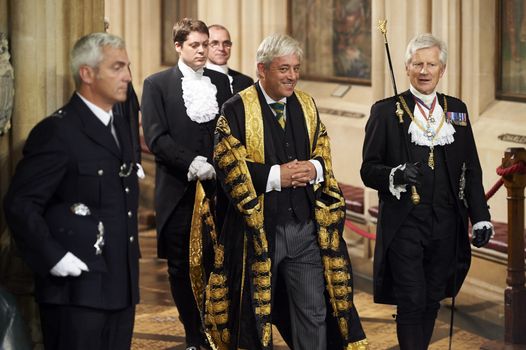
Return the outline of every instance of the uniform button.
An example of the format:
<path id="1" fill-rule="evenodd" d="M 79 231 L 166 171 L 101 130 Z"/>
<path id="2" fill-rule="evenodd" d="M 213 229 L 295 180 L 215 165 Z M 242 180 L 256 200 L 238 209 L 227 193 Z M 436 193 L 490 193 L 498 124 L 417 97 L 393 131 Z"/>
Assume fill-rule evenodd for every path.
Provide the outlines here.
<path id="1" fill-rule="evenodd" d="M 289 147 L 289 143 L 287 141 L 285 144 L 286 147 Z"/>
<path id="2" fill-rule="evenodd" d="M 292 160 L 294 158 L 292 156 L 288 156 L 288 159 Z"/>
<path id="3" fill-rule="evenodd" d="M 98 173 L 99 176 L 102 176 L 104 172 L 103 169 L 99 169 L 97 173 Z"/>
<path id="4" fill-rule="evenodd" d="M 129 238 L 130 243 L 133 243 L 134 242 L 134 238 L 135 237 L 131 236 Z"/>
<path id="5" fill-rule="evenodd" d="M 290 208 L 286 209 L 290 212 L 292 212 L 292 208 Z"/>
<path id="6" fill-rule="evenodd" d="M 129 210 L 127 214 L 128 216 L 129 217 L 131 218 L 133 215 L 134 214 L 130 211 Z"/>
<path id="7" fill-rule="evenodd" d="M 126 187 L 125 190 L 126 193 L 129 193 L 130 191 L 129 187 Z"/>

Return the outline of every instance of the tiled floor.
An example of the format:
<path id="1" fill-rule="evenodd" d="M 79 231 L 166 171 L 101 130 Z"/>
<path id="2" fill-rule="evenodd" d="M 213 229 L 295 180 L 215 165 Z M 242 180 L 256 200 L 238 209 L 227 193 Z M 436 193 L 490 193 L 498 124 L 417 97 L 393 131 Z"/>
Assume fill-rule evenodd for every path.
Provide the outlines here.
<path id="1" fill-rule="evenodd" d="M 141 249 L 142 253 L 141 266 L 141 303 L 138 307 L 132 350 L 174 350 L 184 349 L 184 334 L 175 309 L 168 286 L 165 261 L 156 259 L 156 243 L 154 230 L 141 232 Z M 483 300 L 479 300 L 460 294 L 457 303 L 457 310 L 455 314 L 455 325 L 452 350 L 468 350 L 479 349 L 481 345 L 491 339 L 502 339 L 503 335 L 501 320 L 485 319 L 488 310 L 499 307 Z M 395 310 L 393 306 L 374 304 L 372 300 L 370 281 L 355 278 L 355 302 L 361 317 L 364 328 L 371 345 L 371 350 L 393 350 L 398 349 L 395 333 L 395 327 L 392 316 Z M 448 349 L 449 333 L 450 303 L 446 302 L 442 308 L 435 329 L 430 350 Z M 275 340 L 275 350 L 284 350 L 289 349 L 278 336 Z"/>

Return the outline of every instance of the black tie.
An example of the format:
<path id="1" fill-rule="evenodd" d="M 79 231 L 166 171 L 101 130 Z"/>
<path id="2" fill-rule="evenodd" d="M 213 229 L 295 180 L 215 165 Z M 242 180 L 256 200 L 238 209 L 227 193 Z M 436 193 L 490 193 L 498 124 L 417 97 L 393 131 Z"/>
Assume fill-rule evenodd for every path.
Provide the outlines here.
<path id="1" fill-rule="evenodd" d="M 110 119 L 107 125 L 106 126 L 107 128 L 110 132 L 116 143 L 118 148 L 120 148 L 120 145 L 117 137 L 116 130 L 113 124 L 113 116 L 110 116 Z"/>

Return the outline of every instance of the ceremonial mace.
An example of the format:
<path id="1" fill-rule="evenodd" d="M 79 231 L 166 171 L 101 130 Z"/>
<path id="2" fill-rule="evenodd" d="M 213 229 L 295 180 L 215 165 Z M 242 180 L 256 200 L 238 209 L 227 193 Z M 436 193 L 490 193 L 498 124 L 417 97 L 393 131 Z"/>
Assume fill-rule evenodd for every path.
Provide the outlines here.
<path id="1" fill-rule="evenodd" d="M 387 20 L 378 20 L 378 28 L 384 37 L 384 43 L 387 57 L 390 71 L 393 88 L 395 96 L 398 96 L 395 79 L 390 53 L 389 47 L 387 39 L 387 27 L 386 29 Z M 415 185 L 411 185 L 411 199 L 414 205 L 418 205 L 420 202 L 420 196 L 418 193 Z M 399 120 L 399 124 L 403 124 L 403 111 L 400 106 L 400 102 L 397 101 L 396 104 L 397 107 L 395 112 Z M 402 136 L 405 141 L 405 134 L 402 129 Z"/>

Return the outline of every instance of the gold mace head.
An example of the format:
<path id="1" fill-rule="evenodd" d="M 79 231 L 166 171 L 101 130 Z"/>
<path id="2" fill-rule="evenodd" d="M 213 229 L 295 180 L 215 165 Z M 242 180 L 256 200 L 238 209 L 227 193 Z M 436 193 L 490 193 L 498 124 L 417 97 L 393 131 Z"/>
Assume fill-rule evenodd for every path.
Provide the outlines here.
<path id="1" fill-rule="evenodd" d="M 412 185 L 414 186 L 411 186 L 411 198 L 412 202 L 414 205 L 418 205 L 420 202 L 420 196 L 417 191 L 416 186 Z"/>
<path id="2" fill-rule="evenodd" d="M 378 25 L 377 27 L 383 35 L 386 35 L 387 31 L 386 27 L 387 21 L 388 20 L 384 19 L 382 20 L 378 20 Z"/>

